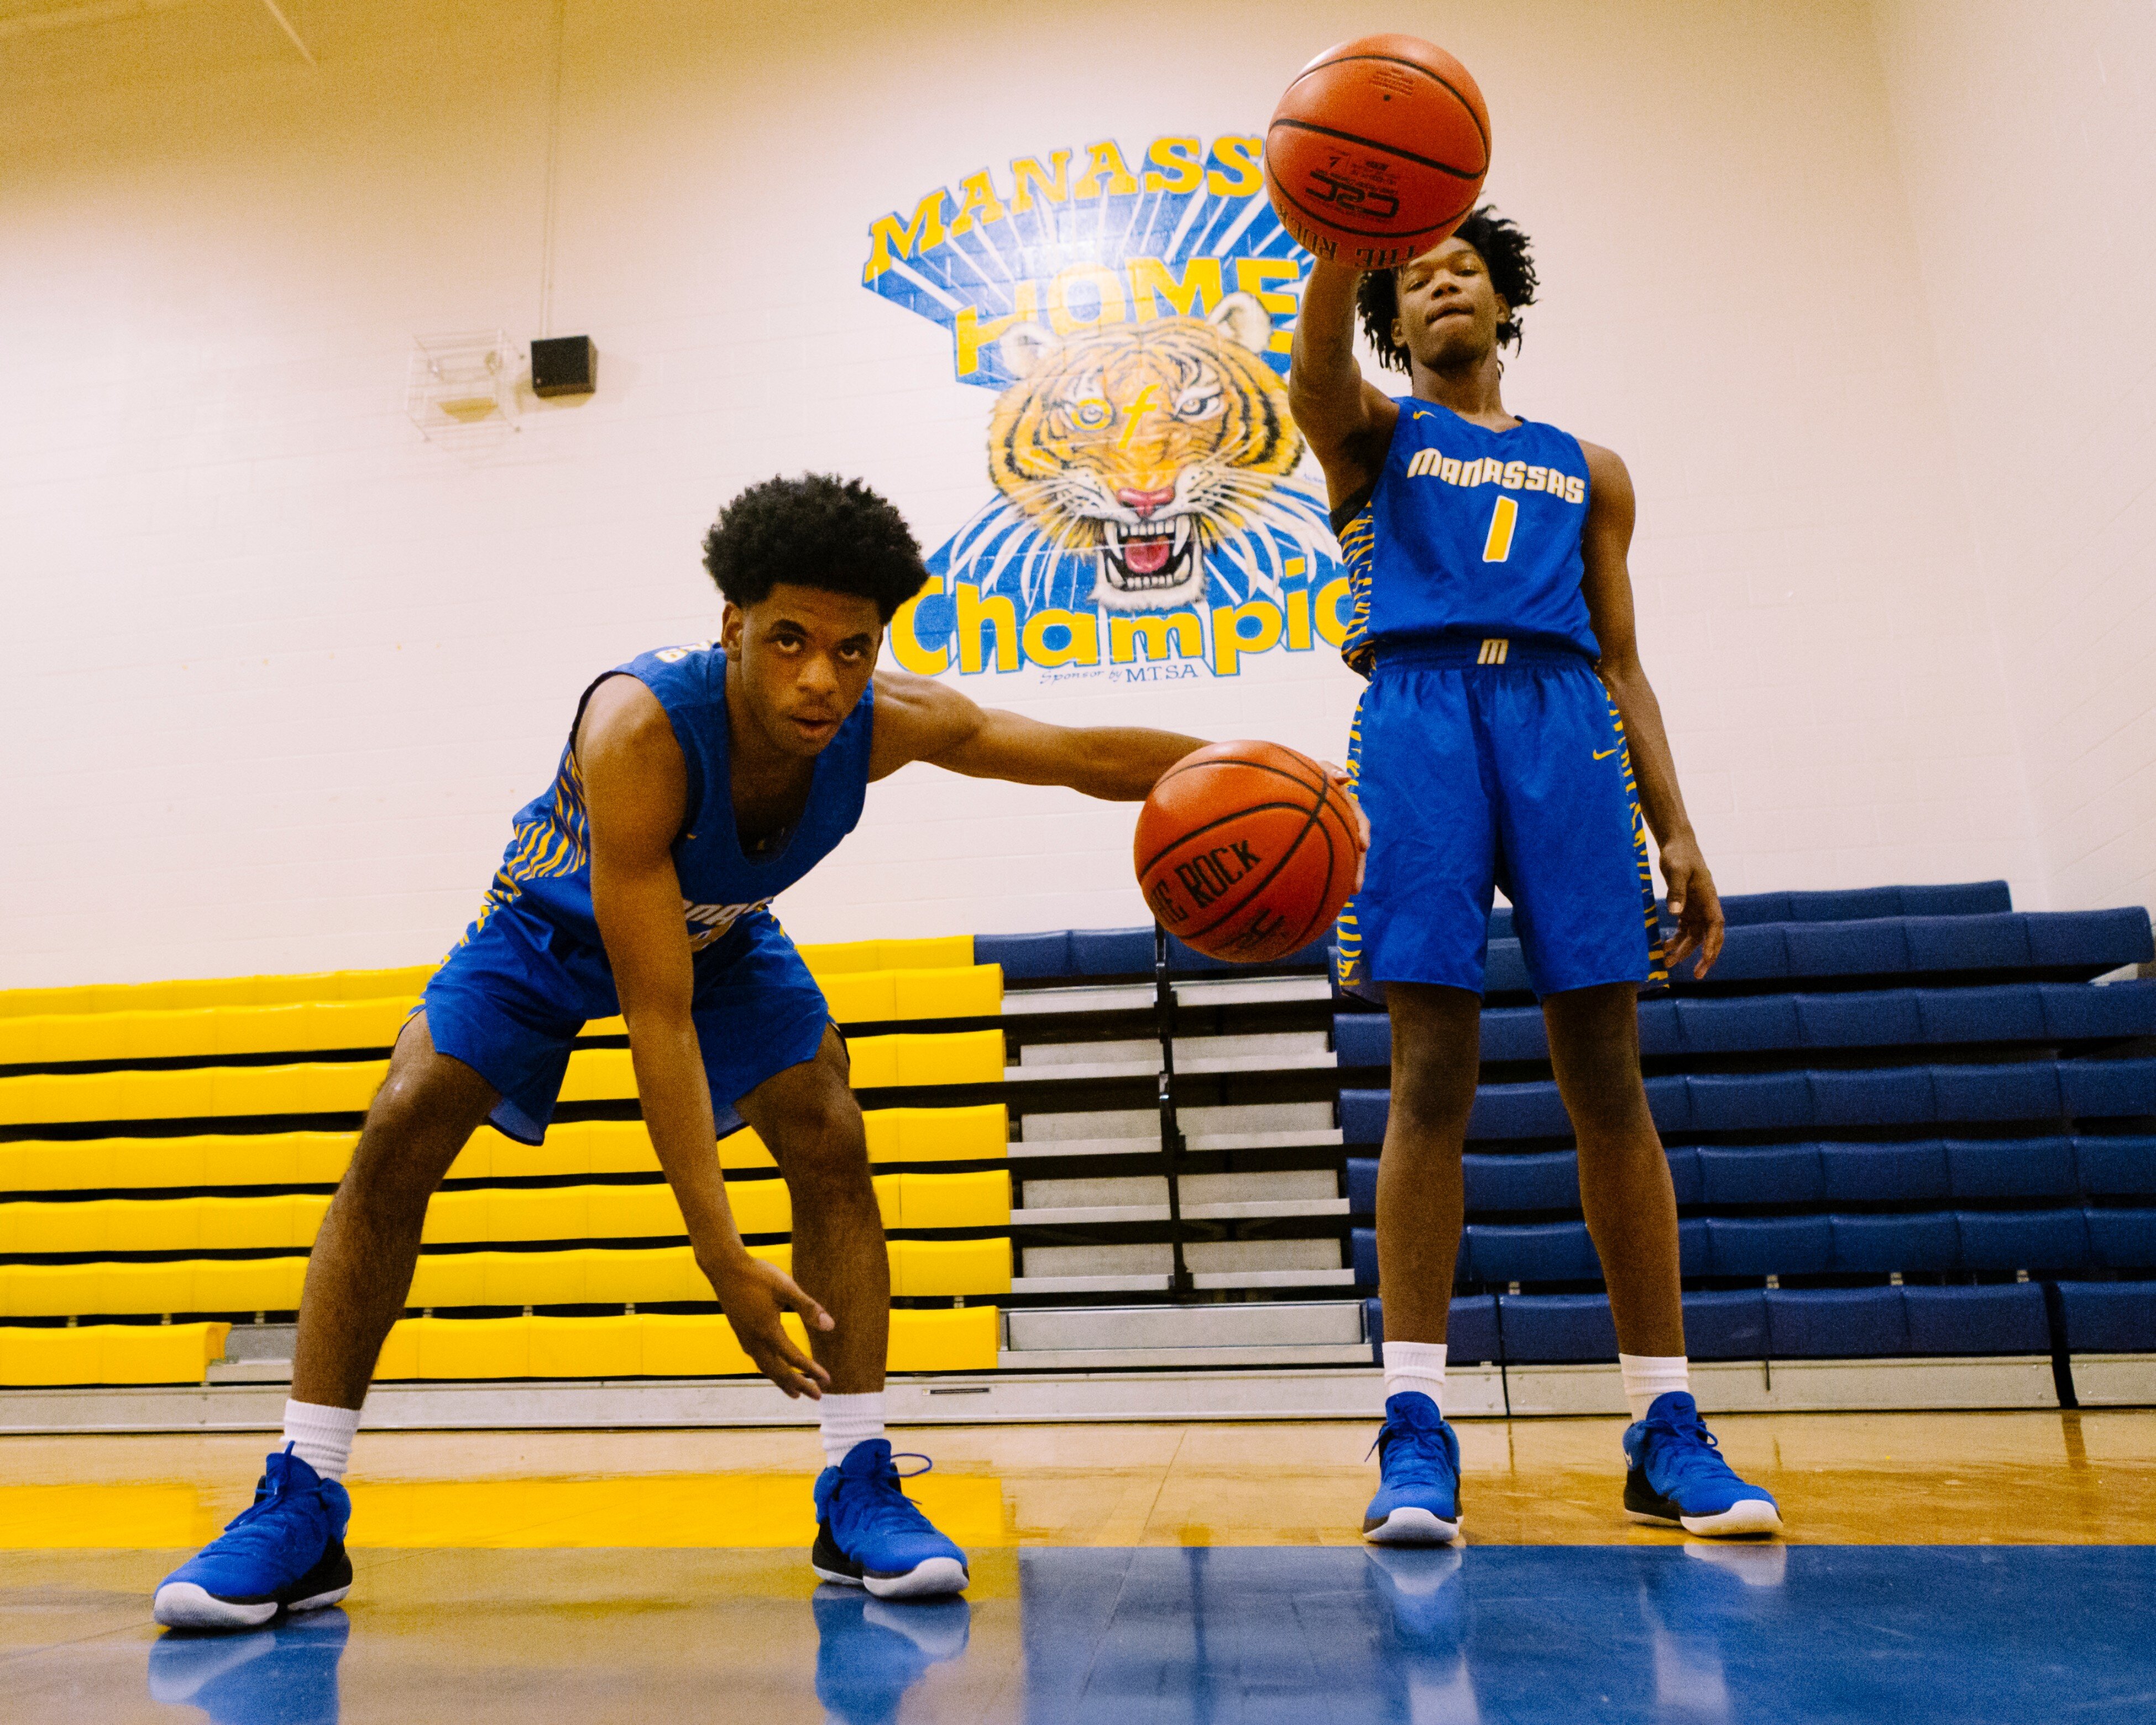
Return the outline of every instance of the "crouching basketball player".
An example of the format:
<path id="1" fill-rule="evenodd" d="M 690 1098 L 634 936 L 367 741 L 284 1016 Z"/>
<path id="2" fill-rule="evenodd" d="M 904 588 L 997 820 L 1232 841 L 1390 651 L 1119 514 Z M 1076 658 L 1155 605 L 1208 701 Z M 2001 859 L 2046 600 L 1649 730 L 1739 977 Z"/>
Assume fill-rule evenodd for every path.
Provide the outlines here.
<path id="1" fill-rule="evenodd" d="M 1605 1276 L 1630 1413 L 1624 1507 L 1634 1517 L 1714 1535 L 1777 1532 L 1777 1505 L 1723 1464 L 1687 1390 L 1674 1193 L 1639 1068 L 1635 999 L 1640 986 L 1694 952 L 1703 975 L 1723 941 L 1719 901 L 1686 814 L 1656 698 L 1638 658 L 1626 558 L 1635 506 L 1626 468 L 1614 454 L 1507 411 L 1498 348 L 1513 342 L 1537 281 L 1525 234 L 1485 208 L 1448 240 L 1394 271 L 1365 275 L 1320 262 L 1304 290 L 1289 380 L 1293 413 L 1324 470 L 1355 606 L 1343 655 L 1369 682 L 1360 702 L 1348 768 L 1374 833 L 1363 887 L 1340 922 L 1341 983 L 1385 1001 L 1392 1029 L 1390 1111 L 1379 1165 L 1376 1223 L 1385 1322 L 1382 1484 L 1363 1525 L 1373 1542 L 1450 1542 L 1458 1528 L 1458 1445 L 1442 1414 L 1447 1317 L 1464 1210 L 1461 1152 L 1477 1079 L 1480 1007 L 1493 884 L 1506 891 L 1545 1019 L 1554 1075 L 1575 1132 L 1582 1204 Z M 1357 311 L 1382 362 L 1409 373 L 1411 393 L 1394 400 L 1364 382 L 1352 350 Z M 1640 812 L 1655 834 L 1678 934 L 1665 961 L 1652 950 L 1658 924 Z"/>
<path id="2" fill-rule="evenodd" d="M 584 1021 L 623 1014 L 645 1124 L 701 1271 L 756 1366 L 790 1396 L 820 1399 L 826 1468 L 815 1483 L 817 1574 L 886 1598 L 952 1594 L 968 1584 L 967 1558 L 904 1496 L 883 1427 L 889 1265 L 845 1050 L 815 981 L 767 907 L 855 827 L 868 783 L 923 759 L 968 776 L 1069 788 L 1105 800 L 1138 800 L 1199 739 L 1145 729 L 1060 727 L 989 711 L 932 680 L 875 669 L 885 625 L 928 577 L 898 511 L 860 483 L 808 476 L 757 485 L 733 500 L 706 540 L 705 561 L 726 602 L 718 643 L 649 653 L 602 676 L 585 691 L 552 784 L 526 808 L 477 920 L 434 977 L 402 1034 L 307 1266 L 285 1435 L 248 1511 L 157 1590 L 157 1620 L 188 1627 L 241 1627 L 342 1599 L 353 1576 L 341 1543 L 351 1505 L 341 1481 L 381 1345 L 404 1306 L 430 1195 L 483 1121 L 527 1144 L 541 1142 Z M 775 1158 L 792 1197 L 794 1278 L 747 1254 L 730 1212 L 714 1141 L 746 1121 Z M 810 1334 L 805 1355 L 781 1328 L 783 1312 L 799 1313 Z"/>

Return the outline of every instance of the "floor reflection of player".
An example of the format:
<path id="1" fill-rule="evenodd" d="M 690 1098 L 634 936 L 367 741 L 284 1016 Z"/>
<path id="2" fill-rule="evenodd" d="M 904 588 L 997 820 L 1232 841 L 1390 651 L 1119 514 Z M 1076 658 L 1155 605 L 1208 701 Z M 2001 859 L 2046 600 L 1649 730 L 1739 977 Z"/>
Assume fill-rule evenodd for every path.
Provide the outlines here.
<path id="1" fill-rule="evenodd" d="M 958 1658 L 966 1651 L 970 1634 L 970 1605 L 958 1597 L 896 1608 L 849 1589 L 827 1584 L 818 1589 L 811 1601 L 819 1640 L 815 1684 L 817 1697 L 834 1725 L 886 1725 L 896 1719 L 904 1696 L 933 1666 Z"/>
<path id="2" fill-rule="evenodd" d="M 336 1725 L 340 1717 L 339 1666 L 351 1626 L 342 1609 L 331 1608 L 238 1635 L 170 1630 L 150 1647 L 146 1684 L 151 1702 L 200 1709 L 214 1725 Z"/>
<path id="3" fill-rule="evenodd" d="M 1466 1656 L 1466 1613 L 1461 1576 L 1462 1553 L 1455 1547 L 1373 1546 L 1366 1552 L 1368 1584 L 1384 1604 L 1380 1620 L 1389 1624 L 1384 1664 L 1399 1673 L 1404 1691 L 1399 1715 L 1411 1725 L 1479 1725 L 1481 1716 Z"/>
<path id="4" fill-rule="evenodd" d="M 1784 1547 L 1684 1547 L 1681 1553 L 1665 1549 L 1639 1553 L 1641 1604 L 1651 1639 L 1657 1716 L 1708 1725 L 1745 1717 L 1745 1708 L 1732 1705 L 1723 1649 L 1732 1638 L 1741 1645 L 1754 1635 L 1758 1605 L 1783 1584 L 1787 1553 Z"/>

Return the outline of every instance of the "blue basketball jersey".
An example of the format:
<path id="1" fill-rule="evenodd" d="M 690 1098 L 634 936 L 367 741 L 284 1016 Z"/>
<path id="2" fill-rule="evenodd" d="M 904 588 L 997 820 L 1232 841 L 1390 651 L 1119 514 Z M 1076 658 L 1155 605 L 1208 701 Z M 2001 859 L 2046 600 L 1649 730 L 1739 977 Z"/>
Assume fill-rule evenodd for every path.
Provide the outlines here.
<path id="1" fill-rule="evenodd" d="M 1576 439 L 1551 426 L 1528 421 L 1502 433 L 1477 426 L 1439 404 L 1409 398 L 1399 401 L 1399 416 L 1383 468 L 1366 500 L 1342 509 L 1335 524 L 1348 571 L 1352 612 L 1342 651 L 1348 665 L 1366 675 L 1384 644 L 1430 644 L 1445 639 L 1510 639 L 1599 657 L 1583 592 L 1582 531 L 1589 494 L 1586 460 Z"/>
<path id="2" fill-rule="evenodd" d="M 873 684 L 815 761 L 810 793 L 797 824 L 769 856 L 752 859 L 743 852 L 735 824 L 730 775 L 730 726 L 725 693 L 726 660 L 715 643 L 645 653 L 607 675 L 632 675 L 649 688 L 665 710 L 684 757 L 687 782 L 685 819 L 672 850 L 693 952 L 710 947 L 808 872 L 857 825 L 864 807 L 873 725 Z M 511 903 L 580 945 L 603 952 L 591 897 L 588 814 L 573 726 L 552 783 L 516 816 L 512 840 L 467 942 L 499 911 Z"/>

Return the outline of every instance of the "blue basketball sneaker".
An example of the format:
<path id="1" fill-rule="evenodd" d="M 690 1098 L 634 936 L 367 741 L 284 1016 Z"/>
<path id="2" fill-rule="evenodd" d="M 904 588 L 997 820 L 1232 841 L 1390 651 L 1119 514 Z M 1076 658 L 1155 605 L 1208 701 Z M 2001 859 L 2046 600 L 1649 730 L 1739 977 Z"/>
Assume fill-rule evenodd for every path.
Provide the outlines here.
<path id="1" fill-rule="evenodd" d="M 819 1529 L 811 1558 L 815 1574 L 826 1581 L 862 1587 L 881 1599 L 953 1594 L 969 1584 L 964 1552 L 936 1529 L 904 1492 L 889 1443 L 879 1438 L 856 1444 L 839 1465 L 824 1469 L 814 1484 Z"/>
<path id="2" fill-rule="evenodd" d="M 1381 1486 L 1365 1513 L 1363 1536 L 1374 1543 L 1424 1544 L 1450 1543 L 1459 1532 L 1460 1455 L 1457 1438 L 1429 1395 L 1404 1391 L 1386 1401 L 1386 1420 L 1373 1445 L 1381 1460 Z"/>
<path id="3" fill-rule="evenodd" d="M 349 1593 L 353 1573 L 342 1542 L 352 1507 L 341 1484 L 323 1479 L 289 1447 L 269 1456 L 252 1505 L 228 1523 L 221 1537 L 160 1584 L 152 1608 L 156 1622 L 170 1628 L 230 1629 L 257 1627 L 284 1611 L 303 1612 L 336 1604 Z"/>
<path id="4" fill-rule="evenodd" d="M 1711 1536 L 1778 1534 L 1783 1529 L 1777 1503 L 1770 1493 L 1742 1481 L 1719 1455 L 1717 1441 L 1700 1418 L 1693 1397 L 1684 1392 L 1669 1392 L 1654 1400 L 1645 1419 L 1628 1427 L 1623 1440 L 1629 1466 L 1623 1501 L 1628 1517 L 1635 1522 L 1681 1527 L 1689 1532 Z"/>

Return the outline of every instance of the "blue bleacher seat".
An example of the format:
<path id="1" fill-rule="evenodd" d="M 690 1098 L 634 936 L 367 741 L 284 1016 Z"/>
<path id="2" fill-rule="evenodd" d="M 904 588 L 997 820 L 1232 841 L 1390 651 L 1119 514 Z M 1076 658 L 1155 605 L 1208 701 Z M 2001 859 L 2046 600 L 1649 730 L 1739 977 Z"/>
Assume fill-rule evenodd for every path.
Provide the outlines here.
<path id="1" fill-rule="evenodd" d="M 1498 1299 L 1499 1320 L 1507 1360 L 1524 1363 L 1576 1363 L 1614 1361 L 1617 1352 L 1616 1338 L 1606 1296 L 1600 1294 L 1504 1296 Z"/>
<path id="2" fill-rule="evenodd" d="M 1690 999 L 1672 1002 L 1682 1040 L 1682 1052 L 1696 1055 L 1785 1049 L 1800 1045 L 1795 999 L 1784 993 L 1712 999 Z"/>
<path id="3" fill-rule="evenodd" d="M 1957 988 L 1933 988 L 1912 991 L 1921 1025 L 1921 1040 L 1933 1044 L 1947 1044 L 2042 1040 L 2047 1034 L 2042 999 L 2038 984 L 2008 984 Z"/>
<path id="4" fill-rule="evenodd" d="M 1643 1056 L 1654 1057 L 1679 1055 L 1685 1051 L 1677 1002 L 1666 997 L 1640 1001 L 1637 1014 L 1640 1051 Z"/>
<path id="5" fill-rule="evenodd" d="M 1334 1044 L 1340 1067 L 1388 1067 L 1389 1063 L 1389 1020 L 1386 1015 L 1376 1014 L 1337 1014 L 1333 1020 Z"/>
<path id="6" fill-rule="evenodd" d="M 2102 1283 L 2060 1283 L 2068 1348 L 2075 1353 L 2156 1352 L 2156 1281 Z"/>
<path id="7" fill-rule="evenodd" d="M 1666 1147 L 1676 1201 L 1681 1207 L 1702 1203 L 1702 1185 L 1697 1147 L 1686 1146 Z"/>
<path id="8" fill-rule="evenodd" d="M 1491 996 L 1529 993 L 1531 986 L 1517 938 L 1506 938 L 1490 941 L 1486 964 L 1485 993 Z"/>
<path id="9" fill-rule="evenodd" d="M 1692 1292 L 1683 1296 L 1683 1313 L 1686 1353 L 1694 1360 L 1755 1359 L 1765 1357 L 1768 1343 L 1765 1297 L 1760 1290 Z"/>
<path id="10" fill-rule="evenodd" d="M 1949 1191 L 1943 1145 L 1935 1140 L 1900 1143 L 1823 1142 L 1819 1147 L 1825 1198 L 1830 1203 L 1943 1202 Z"/>
<path id="11" fill-rule="evenodd" d="M 1450 1363 L 1470 1365 L 1496 1362 L 1499 1356 L 1496 1302 L 1492 1296 L 1457 1296 L 1450 1301 L 1447 1327 L 1448 1358 Z M 1373 1363 L 1382 1366 L 1384 1332 L 1381 1299 L 1371 1296 L 1363 1301 L 1366 1333 L 1372 1348 Z"/>
<path id="12" fill-rule="evenodd" d="M 1807 923 L 1836 922 L 1892 918 L 1903 914 L 1899 889 L 1892 886 L 1820 891 L 1792 891 L 1786 894 L 1788 921 Z"/>
<path id="13" fill-rule="evenodd" d="M 1576 1155 L 1572 1150 L 1535 1153 L 1504 1155 L 1469 1154 L 1463 1158 L 1467 1208 L 1471 1213 L 1578 1209 L 1579 1198 Z"/>
<path id="14" fill-rule="evenodd" d="M 1790 921 L 1789 894 L 1787 891 L 1723 896 L 1722 901 L 1727 926 L 1731 928 L 1759 924 L 1780 923 Z"/>
<path id="15" fill-rule="evenodd" d="M 1730 928 L 1727 930 L 1723 951 L 1709 978 L 1715 983 L 1775 980 L 1791 974 L 1786 932 L 1790 925 L 1783 922 Z M 1688 965 L 1672 976 L 1672 983 L 1690 982 Z"/>
<path id="16" fill-rule="evenodd" d="M 1378 1286 L 1378 1272 L 1374 1229 L 1353 1228 L 1350 1235 L 1350 1260 L 1358 1288 L 1373 1289 Z"/>
<path id="17" fill-rule="evenodd" d="M 1686 1277 L 1696 1277 L 1708 1275 L 1711 1270 L 1712 1251 L 1706 1219 L 1681 1219 L 1678 1224 L 1681 1275 Z"/>
<path id="18" fill-rule="evenodd" d="M 2005 880 L 1979 882 L 1906 886 L 1898 887 L 1899 914 L 1909 916 L 1996 914 L 2012 910 L 2010 886 Z"/>
<path id="19" fill-rule="evenodd" d="M 1837 1273 L 1879 1274 L 1903 1273 L 1943 1273 L 1956 1269 L 1959 1261 L 1959 1235 L 1954 1218 L 1950 1213 L 1935 1212 L 1921 1214 L 1835 1214 L 1830 1217 L 1834 1248 L 1830 1267 Z"/>
<path id="20" fill-rule="evenodd" d="M 1824 1127 L 1924 1124 L 1936 1119 L 1931 1069 L 1925 1067 L 1895 1067 L 1842 1071 L 1815 1071 L 1807 1075 L 1815 1121 Z"/>
<path id="21" fill-rule="evenodd" d="M 1802 1045 L 1808 1048 L 1890 1047 L 1912 1045 L 1925 1040 L 1914 991 L 1889 989 L 1797 994 L 1794 999 Z"/>
<path id="22" fill-rule="evenodd" d="M 1973 916 L 1912 916 L 1902 919 L 1910 971 L 1917 973 L 2023 969 L 2030 963 L 2027 919 L 2018 912 Z"/>
<path id="23" fill-rule="evenodd" d="M 2156 959 L 2148 912 L 2136 906 L 2109 910 L 2030 914 L 2026 920 L 2030 963 L 2040 968 L 2074 967 L 2098 973 L 2105 970 Z"/>
<path id="24" fill-rule="evenodd" d="M 2156 1059 L 2139 1058 L 2122 1060 L 2080 1060 L 2056 1063 L 2066 1113 L 2079 1118 L 2128 1117 L 2156 1115 Z"/>
<path id="25" fill-rule="evenodd" d="M 1685 1081 L 1691 1131 L 1755 1130 L 1800 1128 L 1811 1124 L 1815 1113 L 1805 1074 L 1799 1072 L 1691 1076 Z"/>
<path id="26" fill-rule="evenodd" d="M 1464 1232 L 1465 1280 L 1481 1283 L 1543 1282 L 1599 1281 L 1600 1265 L 1584 1222 L 1566 1221 L 1530 1224 L 1468 1224 Z"/>
<path id="27" fill-rule="evenodd" d="M 2071 1141 L 2062 1137 L 2002 1140 L 1947 1141 L 1945 1145 L 1952 1194 L 1958 1201 L 1978 1199 L 2024 1199 L 2074 1196 L 2078 1189 Z"/>
<path id="28" fill-rule="evenodd" d="M 2081 1137 L 2072 1140 L 2081 1189 L 2091 1196 L 2132 1196 L 2156 1195 L 2156 1137 Z"/>
<path id="29" fill-rule="evenodd" d="M 1178 975 L 1232 973 L 1247 973 L 1252 967 L 1212 957 L 1199 952 L 1171 935 L 1168 943 L 1168 962 L 1171 973 Z M 1266 962 L 1260 968 L 1266 972 L 1328 972 L 1331 967 L 1329 934 L 1284 957 Z M 1105 949 L 1103 956 L 1120 962 L 1128 959 L 1129 948 L 1121 945 Z M 1146 942 L 1144 970 L 1152 969 L 1152 929 L 1142 930 Z M 1128 932 L 1110 931 L 1120 934 Z"/>
<path id="30" fill-rule="evenodd" d="M 1351 1215 L 1358 1218 L 1374 1216 L 1378 1161 L 1376 1158 L 1349 1158 L 1346 1163 L 1346 1176 Z"/>
<path id="31" fill-rule="evenodd" d="M 1384 1089 L 1342 1088 L 1339 1096 L 1339 1120 L 1347 1144 L 1376 1145 L 1383 1142 L 1389 1106 L 1389 1091 Z"/>
<path id="32" fill-rule="evenodd" d="M 1900 1287 L 1768 1291 L 1764 1294 L 1772 1353 L 1777 1358 L 1860 1358 L 1902 1355 L 1909 1352 L 1907 1319 Z"/>
<path id="33" fill-rule="evenodd" d="M 1702 1146 L 1697 1151 L 1702 1201 L 1715 1204 L 1784 1204 L 1817 1202 L 1825 1195 L 1817 1145 L 1804 1142 L 1726 1147 Z"/>
<path id="34" fill-rule="evenodd" d="M 2156 1271 L 2156 1209 L 2108 1209 L 2092 1207 L 2086 1214 L 2097 1264 L 2106 1270 L 2140 1271 Z"/>
<path id="35" fill-rule="evenodd" d="M 2137 1036 L 2156 1034 L 2156 981 L 2124 981 L 2100 986 L 2086 983 L 2046 983 L 2036 985 L 2043 1008 L 2046 1035 L 2059 1040 Z"/>
<path id="36" fill-rule="evenodd" d="M 1666 1134 L 1691 1129 L 1692 1121 L 1688 1080 L 1681 1076 L 1670 1075 L 1648 1078 L 1644 1084 L 1650 1117 L 1658 1131 Z"/>
<path id="37" fill-rule="evenodd" d="M 1903 920 L 1892 917 L 1871 921 L 1811 923 L 1793 922 L 1785 926 L 1789 976 L 1799 978 L 1845 976 L 1881 976 L 1899 973 L 1910 968 Z"/>
<path id="38" fill-rule="evenodd" d="M 1555 1083 L 1547 1081 L 1524 1084 L 1484 1086 L 1478 1090 L 1466 1127 L 1469 1139 L 1502 1139 L 1569 1137 L 1571 1127 Z"/>
<path id="39" fill-rule="evenodd" d="M 1037 981 L 1069 978 L 1073 973 L 1070 931 L 1040 933 L 975 936 L 973 942 L 974 963 L 1001 965 L 1006 981 Z"/>
<path id="40" fill-rule="evenodd" d="M 1077 975 L 1089 977 L 1152 973 L 1155 966 L 1154 930 L 1149 927 L 1071 931 L 1073 968 Z M 1171 967 L 1174 966 L 1175 949 L 1182 944 L 1170 938 Z"/>
<path id="41" fill-rule="evenodd" d="M 1828 1217 L 1816 1215 L 1767 1218 L 1709 1218 L 1705 1224 L 1709 1244 L 1711 1275 L 1734 1276 L 1820 1274 L 1828 1270 L 1832 1253 L 1831 1228 Z"/>
<path id="42" fill-rule="evenodd" d="M 1961 1240 L 1960 1268 L 1969 1271 L 2073 1271 L 2084 1268 L 2090 1261 L 2090 1231 L 2082 1209 L 2074 1208 L 2045 1210 L 1993 1211 L 1958 1211 L 1954 1214 Z"/>
<path id="43" fill-rule="evenodd" d="M 2050 1353 L 2051 1341 L 2042 1288 L 2035 1283 L 1970 1286 L 1909 1286 L 1902 1291 L 1911 1353 L 1917 1356 L 2043 1354 Z"/>
<path id="44" fill-rule="evenodd" d="M 1486 1062 L 1546 1060 L 1548 1054 L 1545 1021 L 1539 1006 L 1487 1009 L 1481 1014 L 1480 1059 Z"/>
<path id="45" fill-rule="evenodd" d="M 1937 1119 L 1942 1122 L 2056 1121 L 2062 1117 L 2057 1063 L 2048 1060 L 2030 1060 L 1998 1064 L 1936 1066 L 1932 1069 L 1932 1085 Z"/>

